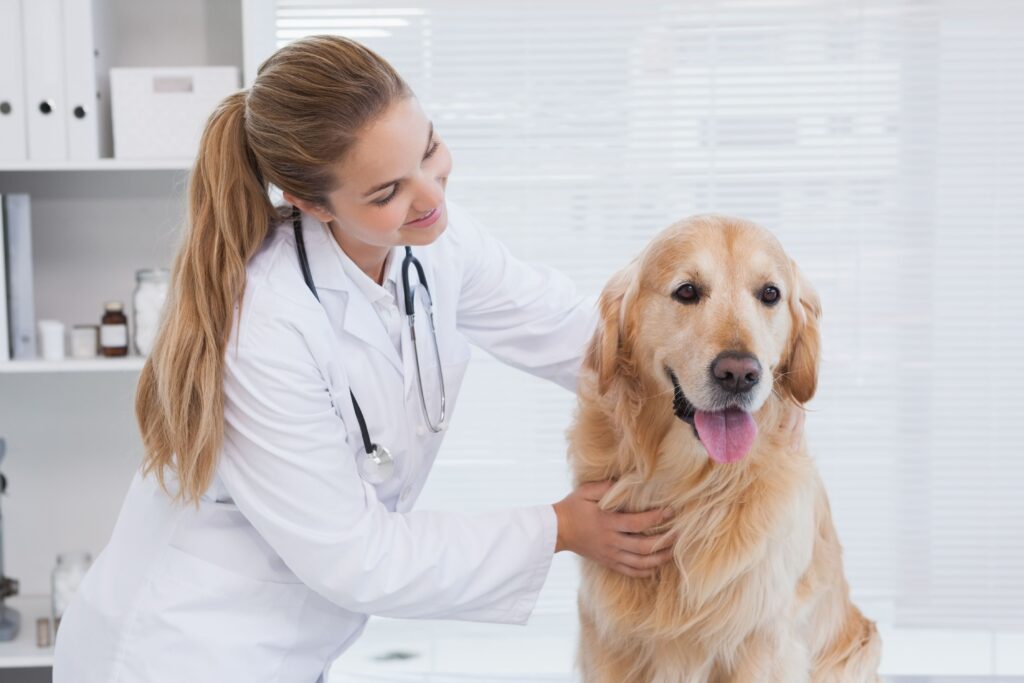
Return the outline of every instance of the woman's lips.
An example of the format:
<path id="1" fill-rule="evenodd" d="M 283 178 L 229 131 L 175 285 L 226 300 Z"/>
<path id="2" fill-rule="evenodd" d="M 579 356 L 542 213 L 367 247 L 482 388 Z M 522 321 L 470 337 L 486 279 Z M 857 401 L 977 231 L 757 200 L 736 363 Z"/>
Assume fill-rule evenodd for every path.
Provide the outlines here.
<path id="1" fill-rule="evenodd" d="M 431 210 L 431 211 L 421 218 L 404 224 L 403 227 L 427 227 L 435 223 L 441 215 L 444 206 L 443 204 Z"/>

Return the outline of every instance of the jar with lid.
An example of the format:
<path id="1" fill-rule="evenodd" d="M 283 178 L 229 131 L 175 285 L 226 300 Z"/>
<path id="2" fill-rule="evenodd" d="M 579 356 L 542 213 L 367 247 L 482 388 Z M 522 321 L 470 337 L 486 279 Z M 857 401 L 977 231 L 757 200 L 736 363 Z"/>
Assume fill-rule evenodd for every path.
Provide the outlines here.
<path id="1" fill-rule="evenodd" d="M 100 329 L 100 347 L 101 355 L 108 357 L 126 356 L 128 352 L 127 331 L 127 319 L 123 312 L 123 303 L 118 301 L 113 301 L 105 303 L 105 313 L 102 318 Z"/>
<path id="2" fill-rule="evenodd" d="M 156 269 L 141 269 L 136 271 L 136 286 L 133 296 L 134 329 L 133 342 L 136 353 L 145 356 L 150 353 L 159 327 L 162 308 L 167 296 L 170 270 L 162 268 Z"/>
<path id="3" fill-rule="evenodd" d="M 62 553 L 57 556 L 57 562 L 51 576 L 52 602 L 52 613 L 55 633 L 59 627 L 60 621 L 66 609 L 70 603 L 92 562 L 92 557 L 88 552 L 78 551 L 80 552 Z"/>

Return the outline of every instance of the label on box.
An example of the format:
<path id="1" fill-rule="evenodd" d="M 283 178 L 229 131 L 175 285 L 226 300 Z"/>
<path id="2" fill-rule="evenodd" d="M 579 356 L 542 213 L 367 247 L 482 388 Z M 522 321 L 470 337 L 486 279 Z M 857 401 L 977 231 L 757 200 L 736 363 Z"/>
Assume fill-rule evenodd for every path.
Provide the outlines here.
<path id="1" fill-rule="evenodd" d="M 127 326 L 123 324 L 103 324 L 100 330 L 100 343 L 101 347 L 110 348 L 118 348 L 127 346 Z"/>

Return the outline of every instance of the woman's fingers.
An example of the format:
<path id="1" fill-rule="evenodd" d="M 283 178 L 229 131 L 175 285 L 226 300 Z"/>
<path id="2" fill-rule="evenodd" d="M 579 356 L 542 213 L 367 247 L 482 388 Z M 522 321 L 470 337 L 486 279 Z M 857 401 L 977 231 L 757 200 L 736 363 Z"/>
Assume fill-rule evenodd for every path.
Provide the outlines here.
<path id="1" fill-rule="evenodd" d="M 641 555 L 648 555 L 662 549 L 672 547 L 675 536 L 671 531 L 660 534 L 647 536 L 620 534 L 615 543 L 618 549 L 624 551 L 634 554 Z"/>
<path id="2" fill-rule="evenodd" d="M 618 531 L 628 533 L 642 533 L 653 527 L 656 527 L 668 520 L 673 516 L 671 511 L 665 508 L 659 508 L 643 512 L 633 513 L 614 513 L 617 517 L 615 527 Z"/>
<path id="3" fill-rule="evenodd" d="M 616 558 L 619 564 L 631 567 L 636 570 L 644 570 L 653 569 L 669 561 L 673 558 L 673 550 L 669 547 L 656 552 L 644 555 L 631 553 L 626 551 L 619 551 Z"/>

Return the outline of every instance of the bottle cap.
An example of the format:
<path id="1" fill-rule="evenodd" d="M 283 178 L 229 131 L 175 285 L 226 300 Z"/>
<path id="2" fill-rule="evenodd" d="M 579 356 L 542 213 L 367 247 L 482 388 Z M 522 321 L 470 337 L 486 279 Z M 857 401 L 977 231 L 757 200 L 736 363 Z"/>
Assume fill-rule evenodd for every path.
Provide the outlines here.
<path id="1" fill-rule="evenodd" d="M 110 301 L 105 304 L 105 310 L 109 312 L 123 312 L 123 303 L 119 301 Z"/>

